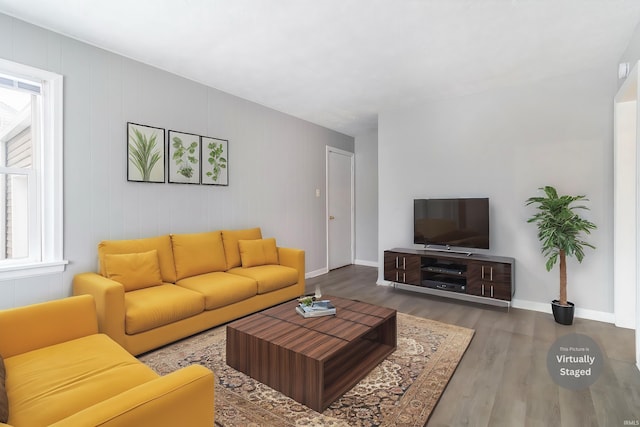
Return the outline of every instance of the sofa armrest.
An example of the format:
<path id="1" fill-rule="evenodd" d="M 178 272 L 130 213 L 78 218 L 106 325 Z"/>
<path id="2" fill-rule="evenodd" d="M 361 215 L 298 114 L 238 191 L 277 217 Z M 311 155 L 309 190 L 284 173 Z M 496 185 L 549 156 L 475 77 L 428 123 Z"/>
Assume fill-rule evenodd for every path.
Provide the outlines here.
<path id="1" fill-rule="evenodd" d="M 210 427 L 214 425 L 214 373 L 201 365 L 191 365 L 138 386 L 83 410 L 52 425 L 51 427 L 81 427 L 92 426 L 113 427 L 143 426 L 166 427 L 182 426 L 199 427 Z"/>
<path id="2" fill-rule="evenodd" d="M 278 247 L 278 257 L 280 265 L 286 266 L 294 268 L 298 271 L 298 285 L 301 285 L 301 294 L 304 293 L 305 285 L 305 254 L 304 250 L 292 248 L 286 248 Z"/>
<path id="3" fill-rule="evenodd" d="M 96 273 L 89 272 L 76 275 L 73 280 L 73 291 L 74 295 L 88 294 L 94 296 L 97 313 L 97 318 L 99 331 L 106 334 L 119 344 L 125 348 L 125 311 L 124 288 L 122 284 L 102 276 Z"/>
<path id="4" fill-rule="evenodd" d="M 84 296 L 59 299 L 0 311 L 0 353 L 5 358 L 40 348 L 68 341 L 97 333 L 98 329 L 94 299 L 90 296 Z"/>

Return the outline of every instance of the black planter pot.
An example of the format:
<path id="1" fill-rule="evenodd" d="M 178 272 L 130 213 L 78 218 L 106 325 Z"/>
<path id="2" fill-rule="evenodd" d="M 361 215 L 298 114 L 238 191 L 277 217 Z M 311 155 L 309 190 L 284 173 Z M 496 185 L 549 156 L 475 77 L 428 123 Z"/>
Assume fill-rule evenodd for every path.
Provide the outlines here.
<path id="1" fill-rule="evenodd" d="M 572 325 L 574 316 L 574 304 L 570 302 L 567 302 L 568 306 L 560 305 L 558 300 L 552 300 L 552 310 L 555 321 L 560 324 L 567 325 Z"/>

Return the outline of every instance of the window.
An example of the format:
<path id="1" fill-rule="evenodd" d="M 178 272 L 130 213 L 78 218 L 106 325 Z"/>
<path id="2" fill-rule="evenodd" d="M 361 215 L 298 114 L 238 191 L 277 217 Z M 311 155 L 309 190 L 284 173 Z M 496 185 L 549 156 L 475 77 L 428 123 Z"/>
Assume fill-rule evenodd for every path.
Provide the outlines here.
<path id="1" fill-rule="evenodd" d="M 13 278 L 62 271 L 66 263 L 63 259 L 62 220 L 62 76 L 5 60 L 0 60 L 0 279 Z"/>

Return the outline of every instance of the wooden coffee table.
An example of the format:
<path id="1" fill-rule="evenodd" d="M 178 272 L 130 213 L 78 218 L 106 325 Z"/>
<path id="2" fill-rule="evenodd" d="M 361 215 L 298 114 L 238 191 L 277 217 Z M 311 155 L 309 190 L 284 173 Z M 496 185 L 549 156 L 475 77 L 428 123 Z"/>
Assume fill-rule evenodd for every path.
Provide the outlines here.
<path id="1" fill-rule="evenodd" d="M 352 387 L 384 359 L 396 349 L 396 310 L 341 298 L 326 296 L 337 309 L 337 315 L 317 318 L 304 318 L 295 312 L 298 302 L 294 300 L 268 309 L 233 322 L 227 326 L 226 360 L 228 365 L 277 390 L 299 402 L 319 412 L 323 411 L 335 400 Z"/>

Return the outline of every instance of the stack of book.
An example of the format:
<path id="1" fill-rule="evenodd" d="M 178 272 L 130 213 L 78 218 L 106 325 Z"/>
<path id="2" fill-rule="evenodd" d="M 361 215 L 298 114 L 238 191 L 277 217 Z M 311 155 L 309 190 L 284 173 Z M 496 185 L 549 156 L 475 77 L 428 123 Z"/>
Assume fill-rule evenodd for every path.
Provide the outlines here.
<path id="1" fill-rule="evenodd" d="M 336 309 L 329 300 L 322 300 L 320 301 L 315 301 L 308 305 L 301 303 L 296 307 L 296 311 L 302 316 L 306 318 L 315 317 L 328 316 L 336 314 Z"/>

